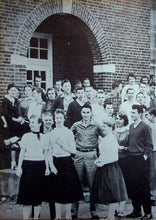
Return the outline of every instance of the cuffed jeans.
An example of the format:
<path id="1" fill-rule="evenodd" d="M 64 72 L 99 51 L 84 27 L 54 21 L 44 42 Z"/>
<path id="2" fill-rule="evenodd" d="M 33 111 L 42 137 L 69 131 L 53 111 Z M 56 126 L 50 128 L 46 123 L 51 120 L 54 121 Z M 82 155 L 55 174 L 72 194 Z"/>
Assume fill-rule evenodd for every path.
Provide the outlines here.
<path id="1" fill-rule="evenodd" d="M 95 174 L 96 168 L 95 161 L 97 157 L 97 155 L 96 151 L 87 152 L 83 152 L 77 151 L 74 160 L 74 164 L 78 174 L 80 180 L 82 185 L 83 180 L 83 176 L 84 168 L 85 168 L 88 181 L 89 189 L 91 193 L 91 191 L 93 182 Z M 72 211 L 71 209 L 72 215 L 76 215 L 78 214 L 79 204 L 78 202 L 72 204 Z M 91 216 L 97 215 L 96 214 L 96 208 L 95 204 L 91 201 L 90 202 L 90 210 Z"/>

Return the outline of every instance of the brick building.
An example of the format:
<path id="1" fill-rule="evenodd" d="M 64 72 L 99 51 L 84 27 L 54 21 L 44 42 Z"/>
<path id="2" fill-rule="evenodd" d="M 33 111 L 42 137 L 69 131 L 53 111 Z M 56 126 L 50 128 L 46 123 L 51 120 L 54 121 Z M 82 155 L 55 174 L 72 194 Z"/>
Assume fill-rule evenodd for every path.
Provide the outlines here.
<path id="1" fill-rule="evenodd" d="M 155 24 L 155 7 L 154 0 L 58 0 L 1 0 L 1 21 L 0 78 L 0 101 L 4 95 L 6 88 L 9 83 L 14 81 L 20 88 L 26 83 L 32 83 L 35 75 L 39 73 L 42 77 L 42 86 L 45 88 L 52 86 L 54 81 L 58 79 L 68 78 L 72 82 L 76 79 L 82 79 L 88 76 L 95 88 L 102 88 L 106 90 L 110 90 L 113 79 L 119 79 L 125 82 L 128 73 L 135 73 L 138 81 L 141 75 L 153 76 L 156 68 L 155 55 L 156 51 L 155 40 L 156 33 Z"/>

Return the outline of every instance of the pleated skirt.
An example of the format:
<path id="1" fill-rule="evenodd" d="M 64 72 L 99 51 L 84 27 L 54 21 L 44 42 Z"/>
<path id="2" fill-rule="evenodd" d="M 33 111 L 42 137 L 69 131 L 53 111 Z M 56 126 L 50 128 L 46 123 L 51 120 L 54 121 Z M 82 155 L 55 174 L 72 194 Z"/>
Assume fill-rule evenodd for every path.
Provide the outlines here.
<path id="1" fill-rule="evenodd" d="M 114 203 L 126 200 L 128 199 L 127 192 L 124 179 L 122 173 L 117 161 L 113 163 L 109 164 L 97 168 L 94 179 L 93 184 L 91 195 L 91 199 L 94 203 L 105 204 Z"/>
<path id="2" fill-rule="evenodd" d="M 44 191 L 43 192 L 44 186 L 45 167 L 45 161 L 32 161 L 24 160 L 22 165 L 22 169 L 23 171 L 21 177 L 19 186 L 19 190 L 18 194 L 17 201 L 18 204 L 27 205 L 39 205 L 42 203 L 43 199 L 43 195 Z"/>
<path id="3" fill-rule="evenodd" d="M 47 201 L 52 202 L 54 201 L 55 202 L 63 204 L 71 203 L 79 201 L 84 199 L 81 185 L 77 172 L 75 168 L 73 159 L 70 157 L 62 157 L 56 158 L 58 157 L 53 157 L 53 161 L 56 168 L 58 172 L 56 176 L 52 175 L 49 177 L 50 183 L 47 185 L 52 186 L 49 188 L 49 192 Z"/>

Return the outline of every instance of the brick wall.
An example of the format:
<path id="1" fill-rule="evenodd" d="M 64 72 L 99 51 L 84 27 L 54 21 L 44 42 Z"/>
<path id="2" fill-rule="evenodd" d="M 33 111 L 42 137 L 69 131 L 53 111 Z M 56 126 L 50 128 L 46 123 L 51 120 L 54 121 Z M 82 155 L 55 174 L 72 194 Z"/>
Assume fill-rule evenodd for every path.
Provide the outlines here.
<path id="1" fill-rule="evenodd" d="M 103 88 L 107 91 L 110 90 L 112 81 L 117 78 L 125 82 L 128 73 L 135 73 L 137 76 L 137 81 L 139 81 L 141 75 L 150 75 L 150 0 L 76 0 L 72 0 L 71 16 L 68 14 L 71 25 L 75 25 L 75 30 L 79 31 L 74 40 L 71 39 L 71 43 L 67 47 L 63 34 L 61 38 L 57 38 L 56 32 L 53 32 L 54 56 L 54 78 L 61 78 L 65 77 L 74 80 L 80 72 L 86 76 L 90 76 L 94 81 L 95 88 Z M 0 51 L 0 102 L 6 91 L 7 84 L 13 81 L 21 88 L 25 82 L 26 78 L 26 65 L 11 65 L 11 55 L 16 54 L 26 57 L 29 42 L 35 31 L 41 24 L 45 20 L 52 16 L 58 15 L 63 13 L 63 7 L 62 0 L 19 0 L 15 1 L 5 0 L 1 0 L 1 30 L 0 40 L 1 44 Z M 116 68 L 116 73 L 93 73 L 93 65 L 101 65 L 103 64 L 115 64 Z M 74 42 L 79 42 L 78 47 L 73 45 Z M 69 61 L 69 54 L 71 54 Z M 61 42 L 61 47 L 59 47 Z"/>

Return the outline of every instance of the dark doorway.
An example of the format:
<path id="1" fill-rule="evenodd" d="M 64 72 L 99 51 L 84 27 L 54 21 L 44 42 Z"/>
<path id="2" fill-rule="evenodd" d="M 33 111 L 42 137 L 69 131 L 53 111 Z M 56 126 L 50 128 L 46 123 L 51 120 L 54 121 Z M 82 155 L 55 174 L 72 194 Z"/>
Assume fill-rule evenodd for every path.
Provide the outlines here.
<path id="1" fill-rule="evenodd" d="M 93 60 L 90 48 L 89 47 L 86 35 L 88 29 L 87 25 L 78 18 L 72 15 L 66 14 L 57 14 L 49 17 L 41 23 L 39 27 L 37 28 L 35 32 L 45 33 L 52 34 L 53 50 L 52 48 L 53 54 L 53 81 L 60 79 L 64 79 L 66 78 L 70 80 L 73 86 L 75 80 L 78 79 L 82 80 L 87 77 L 90 79 L 92 84 L 94 83 L 93 74 Z M 83 32 L 86 30 L 86 33 Z"/>

